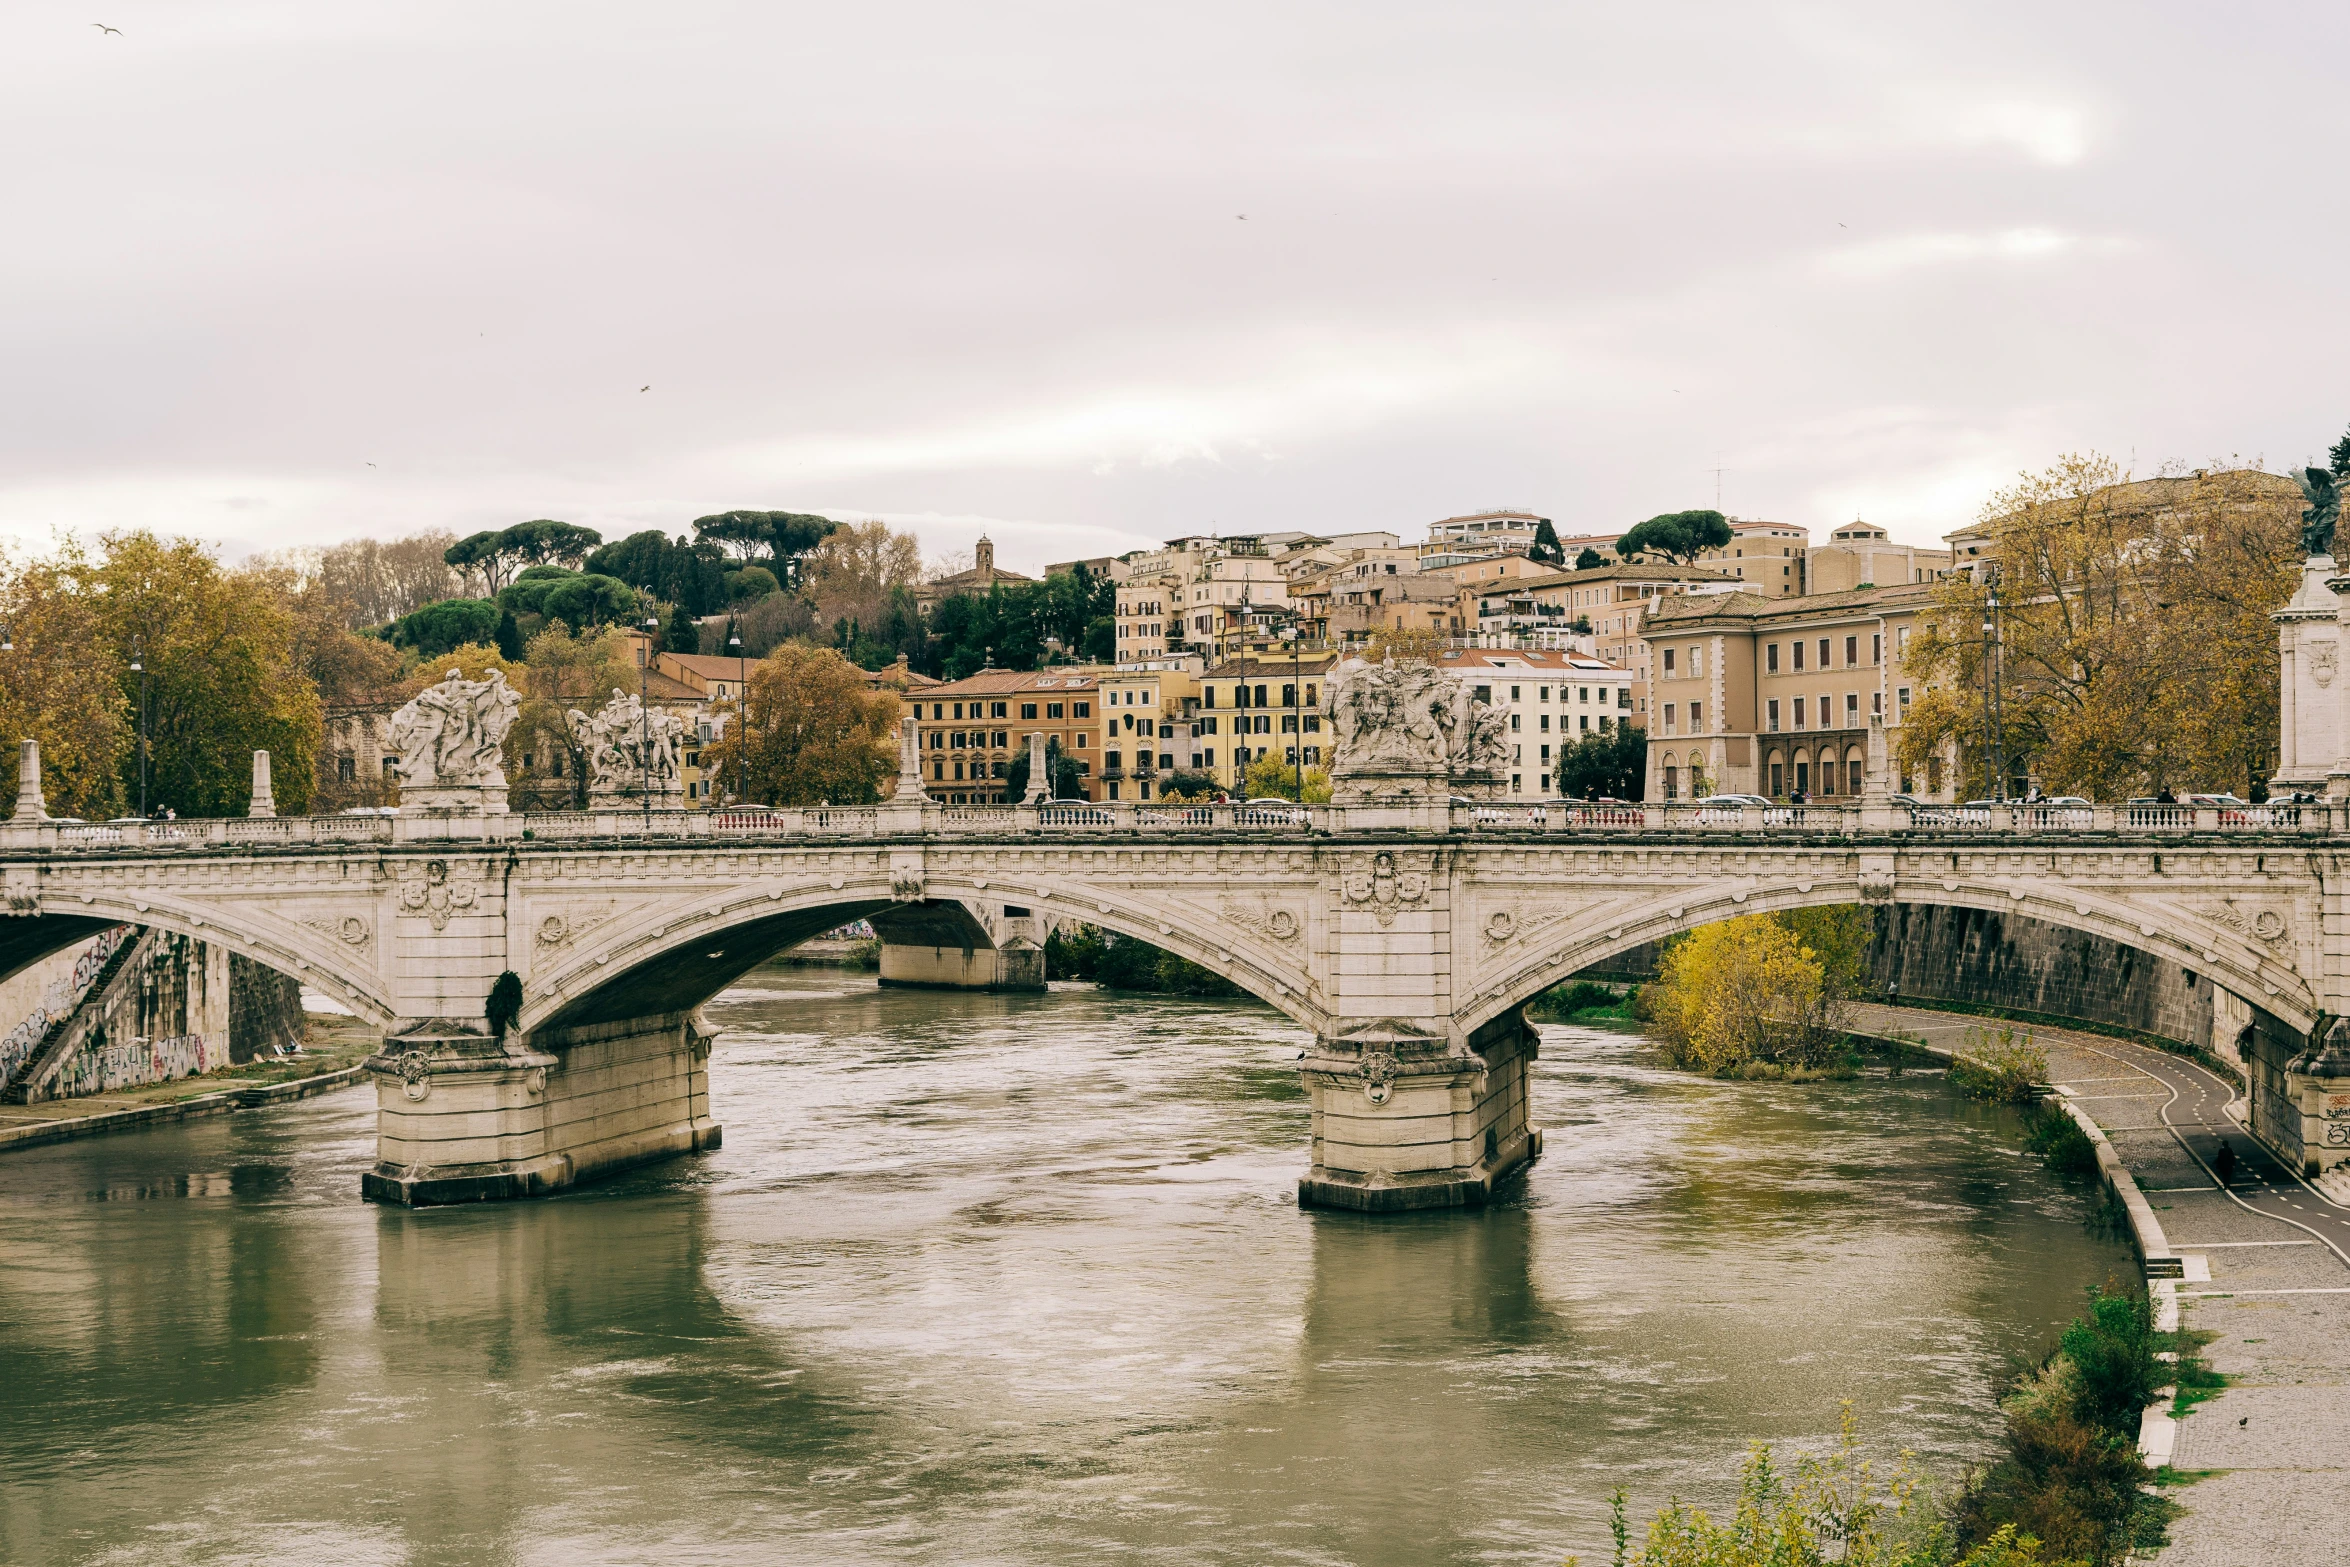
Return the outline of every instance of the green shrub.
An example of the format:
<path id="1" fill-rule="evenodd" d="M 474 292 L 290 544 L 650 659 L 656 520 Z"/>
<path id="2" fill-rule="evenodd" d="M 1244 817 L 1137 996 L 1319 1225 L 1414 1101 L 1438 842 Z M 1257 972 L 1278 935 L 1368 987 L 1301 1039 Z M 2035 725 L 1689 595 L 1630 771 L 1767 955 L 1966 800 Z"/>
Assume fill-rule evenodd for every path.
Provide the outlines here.
<path id="1" fill-rule="evenodd" d="M 2013 1529 L 1998 1530 L 1963 1555 L 1904 1458 L 1883 1482 L 1860 1454 L 1848 1404 L 1838 1445 L 1824 1456 L 1801 1455 L 1791 1481 L 1780 1474 L 1769 1447 L 1757 1444 L 1746 1459 L 1731 1516 L 1721 1523 L 1675 1499 L 1653 1520 L 1639 1549 L 1632 1548 L 1620 1489 L 1613 1499 L 1614 1567 L 1971 1567 L 2057 1567 L 2036 1542 Z"/>
<path id="2" fill-rule="evenodd" d="M 2049 1169 L 2060 1174 L 2085 1176 L 2097 1173 L 2099 1162 L 2095 1141 L 2061 1105 L 2043 1103 L 2028 1111 L 2025 1124 L 2027 1148 L 2040 1157 Z"/>
<path id="3" fill-rule="evenodd" d="M 2067 1326 L 2054 1353 L 2020 1379 L 2002 1402 L 2008 1452 L 2001 1460 L 1971 1476 L 1953 1514 L 1961 1543 L 1986 1544 L 2004 1530 L 2038 1538 L 2055 1559 L 2112 1567 L 2137 1547 L 2158 1542 L 2172 1505 L 2141 1490 L 2150 1477 L 2135 1446 L 2142 1412 L 2168 1377 L 2156 1351 L 2151 1304 L 2144 1292 L 2091 1289 L 2087 1313 Z"/>
<path id="4" fill-rule="evenodd" d="M 1236 997 L 1246 994 L 1239 987 L 1197 964 L 1138 939 L 1120 936 L 1089 925 L 1076 925 L 1050 933 L 1044 946 L 1047 978 L 1091 981 L 1110 988 L 1206 997 Z"/>
<path id="5" fill-rule="evenodd" d="M 1959 1050 L 1953 1056 L 1949 1074 L 1953 1084 L 1972 1097 L 1996 1102 L 2021 1103 L 2036 1099 L 2049 1078 L 2049 1064 L 2045 1051 L 2034 1045 L 2028 1032 L 2019 1038 L 2014 1027 L 2002 1027 L 1994 1033 L 1979 1026 L 1970 1026 Z"/>

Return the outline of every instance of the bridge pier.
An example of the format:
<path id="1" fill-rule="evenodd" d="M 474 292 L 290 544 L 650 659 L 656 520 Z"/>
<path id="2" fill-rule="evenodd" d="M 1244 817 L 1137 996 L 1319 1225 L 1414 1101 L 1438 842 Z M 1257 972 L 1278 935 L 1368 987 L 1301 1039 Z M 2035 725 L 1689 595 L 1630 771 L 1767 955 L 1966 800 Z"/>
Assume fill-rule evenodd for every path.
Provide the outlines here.
<path id="1" fill-rule="evenodd" d="M 721 1128 L 709 1115 L 708 1059 L 712 1034 L 691 1012 L 536 1031 L 525 1040 L 501 1040 L 439 1024 L 385 1038 L 382 1050 L 367 1063 L 375 1073 L 379 1112 L 379 1162 L 361 1178 L 367 1200 L 421 1206 L 548 1195 L 602 1173 L 721 1145 Z"/>
<path id="2" fill-rule="evenodd" d="M 1529 1125 L 1528 1088 L 1539 1037 L 1514 1011 L 1477 1032 L 1466 1051 L 1448 1048 L 1446 1039 L 1390 1019 L 1336 1039 L 1319 1041 L 1301 1065 L 1311 1113 L 1312 1167 L 1299 1183 L 1300 1206 L 1375 1212 L 1483 1206 L 1503 1183 L 1540 1153 L 1541 1133 Z"/>

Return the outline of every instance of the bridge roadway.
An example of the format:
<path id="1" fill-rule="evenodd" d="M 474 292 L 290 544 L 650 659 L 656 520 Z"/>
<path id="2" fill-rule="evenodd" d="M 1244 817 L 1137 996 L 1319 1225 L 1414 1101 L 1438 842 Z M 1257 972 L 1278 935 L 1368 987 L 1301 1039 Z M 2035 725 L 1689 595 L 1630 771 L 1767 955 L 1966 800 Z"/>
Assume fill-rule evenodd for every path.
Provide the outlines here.
<path id="1" fill-rule="evenodd" d="M 301 818 L 93 825 L 26 820 L 0 826 L 0 974 L 118 920 L 219 939 L 341 1000 L 386 1031 L 377 1067 L 381 1155 L 367 1193 L 403 1203 L 469 1200 L 553 1191 L 599 1170 L 715 1144 L 699 1003 L 775 952 L 846 921 L 917 903 L 1009 901 L 1146 940 L 1199 963 L 1281 1009 L 1315 1037 L 1302 1065 L 1313 1122 L 1301 1201 L 1374 1209 L 1478 1203 L 1540 1148 L 1523 1092 L 1537 1041 L 1517 1009 L 1556 980 L 1638 946 L 1729 915 L 1834 903 L 1936 903 L 1995 910 L 2085 931 L 2188 966 L 2253 1007 L 2277 1070 L 2255 1126 L 2283 1158 L 2306 1162 L 2350 1121 L 2326 1122 L 2324 1085 L 2284 1071 L 2323 1016 L 2350 1012 L 2343 864 L 2350 810 L 2327 805 L 2222 813 L 2179 808 L 1909 812 L 1879 799 L 1858 806 L 1755 809 L 1416 803 L 1344 807 L 941 806 L 925 801 L 805 811 Z M 509 972 L 521 984 L 521 1007 L 502 1037 L 487 1019 L 491 988 Z"/>

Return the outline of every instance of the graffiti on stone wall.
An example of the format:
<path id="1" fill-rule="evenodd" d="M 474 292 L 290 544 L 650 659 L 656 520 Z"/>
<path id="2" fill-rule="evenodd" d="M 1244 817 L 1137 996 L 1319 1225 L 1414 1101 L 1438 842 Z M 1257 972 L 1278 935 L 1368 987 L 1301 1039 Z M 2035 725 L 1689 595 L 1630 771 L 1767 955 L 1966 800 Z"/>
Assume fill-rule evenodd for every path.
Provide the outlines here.
<path id="1" fill-rule="evenodd" d="M 59 1068 L 57 1097 L 69 1098 L 200 1075 L 226 1062 L 202 1034 L 188 1034 L 165 1039 L 85 1045 Z"/>
<path id="2" fill-rule="evenodd" d="M 77 956 L 70 970 L 51 982 L 38 1005 L 0 1040 L 0 1086 L 4 1086 L 24 1064 L 58 1020 L 71 1016 L 109 960 L 132 935 L 135 927 L 125 925 L 113 927 L 92 940 Z"/>

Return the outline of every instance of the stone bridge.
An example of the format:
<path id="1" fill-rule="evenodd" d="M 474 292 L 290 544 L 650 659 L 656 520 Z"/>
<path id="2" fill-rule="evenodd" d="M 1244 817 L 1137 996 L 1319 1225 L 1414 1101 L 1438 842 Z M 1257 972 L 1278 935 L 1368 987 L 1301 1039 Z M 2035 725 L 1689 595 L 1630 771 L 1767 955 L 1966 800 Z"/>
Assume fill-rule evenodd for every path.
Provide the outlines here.
<path id="1" fill-rule="evenodd" d="M 1519 1008 L 1548 985 L 1636 946 L 1727 916 L 1816 905 L 1891 901 L 1995 909 L 2108 938 L 2189 967 L 2253 1008 L 2256 1133 L 2305 1169 L 2350 1158 L 2350 1054 L 2313 1048 L 2326 1022 L 2350 1010 L 2350 804 L 2216 810 L 1910 812 L 1885 800 L 1826 810 L 1460 805 L 1443 795 L 1281 810 L 1044 804 L 947 810 L 911 791 L 877 808 L 724 813 L 616 809 L 558 816 L 438 814 L 85 826 L 44 821 L 35 791 L 0 832 L 0 975 L 118 921 L 184 932 L 273 965 L 379 1023 L 380 1160 L 364 1188 L 379 1200 L 428 1203 L 547 1193 L 606 1169 L 715 1145 L 700 1004 L 776 952 L 856 917 L 925 918 L 947 904 L 1010 904 L 1145 940 L 1203 965 L 1287 1014 L 1313 1041 L 1301 1064 L 1312 1116 L 1302 1202 L 1372 1209 L 1475 1204 L 1540 1149 L 1525 1093 L 1537 1042 Z M 507 973 L 520 983 L 518 1011 L 493 1024 L 491 991 Z"/>

